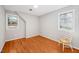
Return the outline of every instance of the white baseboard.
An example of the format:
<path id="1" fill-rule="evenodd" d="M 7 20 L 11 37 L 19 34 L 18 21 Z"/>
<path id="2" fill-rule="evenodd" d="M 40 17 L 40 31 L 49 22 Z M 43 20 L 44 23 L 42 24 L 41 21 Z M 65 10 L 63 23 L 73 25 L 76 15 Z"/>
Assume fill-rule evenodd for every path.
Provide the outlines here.
<path id="1" fill-rule="evenodd" d="M 58 42 L 57 40 L 52 40 L 54 39 L 44 35 L 41 35 L 39 36 L 45 37 L 51 40 Z M 73 48 L 77 49 L 78 51 L 79 49 L 79 48 L 73 46 Z"/>
<path id="2" fill-rule="evenodd" d="M 79 49 L 79 48 L 73 46 L 73 48 L 77 49 L 78 51 Z"/>
<path id="3" fill-rule="evenodd" d="M 28 36 L 25 38 L 32 38 L 30 37 L 40 36 L 38 34 L 36 35 Z"/>
<path id="4" fill-rule="evenodd" d="M 0 54 L 4 46 L 5 42 L 1 45 L 3 46 L 0 48 Z"/>
<path id="5" fill-rule="evenodd" d="M 25 37 L 21 37 L 10 39 L 6 40 L 5 42 L 14 40 L 22 38 L 29 38 L 34 37 L 39 35 L 37 34 L 38 35 L 33 35 Z"/>
<path id="6" fill-rule="evenodd" d="M 5 42 L 14 40 L 22 38 L 23 38 L 25 37 L 21 37 L 19 38 L 15 38 L 7 40 L 5 40 Z"/>
<path id="7" fill-rule="evenodd" d="M 45 37 L 51 40 L 58 42 L 57 40 L 53 40 L 55 39 L 44 35 L 40 35 L 40 36 Z"/>

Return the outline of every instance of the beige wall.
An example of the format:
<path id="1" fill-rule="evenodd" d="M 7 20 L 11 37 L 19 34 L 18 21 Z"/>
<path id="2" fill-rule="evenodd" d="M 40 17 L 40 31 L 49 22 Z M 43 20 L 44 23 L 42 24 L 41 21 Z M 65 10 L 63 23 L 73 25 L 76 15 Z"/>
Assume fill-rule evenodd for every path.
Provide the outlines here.
<path id="1" fill-rule="evenodd" d="M 2 49 L 5 42 L 5 11 L 3 7 L 1 5 L 0 8 L 0 53 Z"/>
<path id="2" fill-rule="evenodd" d="M 39 21 L 38 21 L 38 17 L 37 16 L 31 16 L 31 15 L 28 15 L 20 12 L 18 13 L 26 21 L 26 25 L 25 25 L 25 23 L 22 21 L 22 19 L 19 17 L 19 23 L 18 23 L 18 27 L 13 29 L 10 29 L 6 26 L 6 41 L 13 40 L 18 38 L 24 38 L 26 34 L 26 38 L 28 38 L 33 36 L 35 36 L 39 34 L 39 29 L 38 28 L 39 27 L 39 23 L 38 23 Z M 9 14 L 17 15 L 18 16 L 15 12 L 12 12 L 12 11 L 6 11 L 7 15 Z M 6 24 L 7 25 L 7 23 Z M 27 29 L 25 30 L 25 29 Z M 25 33 L 27 33 L 25 34 Z M 26 27 L 25 26 L 26 26 Z M 26 31 L 26 32 L 25 32 Z"/>

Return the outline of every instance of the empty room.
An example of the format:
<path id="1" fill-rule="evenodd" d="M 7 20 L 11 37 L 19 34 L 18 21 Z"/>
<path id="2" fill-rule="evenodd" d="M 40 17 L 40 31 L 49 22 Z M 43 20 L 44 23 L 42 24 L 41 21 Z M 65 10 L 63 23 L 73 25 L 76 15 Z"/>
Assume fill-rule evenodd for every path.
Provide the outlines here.
<path id="1" fill-rule="evenodd" d="M 3 53 L 79 53 L 79 5 L 0 5 L 0 52 Z"/>

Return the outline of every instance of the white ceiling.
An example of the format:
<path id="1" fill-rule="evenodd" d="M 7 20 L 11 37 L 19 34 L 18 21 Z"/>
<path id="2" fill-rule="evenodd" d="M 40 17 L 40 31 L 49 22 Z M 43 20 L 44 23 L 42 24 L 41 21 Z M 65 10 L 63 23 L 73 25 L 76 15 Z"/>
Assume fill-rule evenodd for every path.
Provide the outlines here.
<path id="1" fill-rule="evenodd" d="M 37 8 L 33 8 L 33 5 L 4 5 L 4 7 L 6 10 L 17 11 L 22 12 L 33 15 L 40 16 L 48 13 L 61 8 L 66 7 L 66 5 L 39 5 L 39 7 Z M 29 11 L 29 9 L 32 9 L 32 11 Z"/>

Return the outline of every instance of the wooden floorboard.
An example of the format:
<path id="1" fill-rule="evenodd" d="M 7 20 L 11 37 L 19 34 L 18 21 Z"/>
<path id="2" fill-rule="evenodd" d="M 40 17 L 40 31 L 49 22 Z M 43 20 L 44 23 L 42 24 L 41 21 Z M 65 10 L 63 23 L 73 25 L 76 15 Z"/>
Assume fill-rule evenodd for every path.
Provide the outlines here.
<path id="1" fill-rule="evenodd" d="M 74 51 L 72 52 L 71 49 L 67 48 L 66 47 L 64 52 L 62 50 L 62 48 L 59 43 L 56 42 L 47 38 L 40 36 L 35 36 L 37 37 L 27 38 L 29 39 L 23 38 L 19 39 L 6 42 L 2 50 L 2 53 L 74 53 L 78 53 L 79 51 L 79 50 L 74 49 Z"/>

